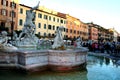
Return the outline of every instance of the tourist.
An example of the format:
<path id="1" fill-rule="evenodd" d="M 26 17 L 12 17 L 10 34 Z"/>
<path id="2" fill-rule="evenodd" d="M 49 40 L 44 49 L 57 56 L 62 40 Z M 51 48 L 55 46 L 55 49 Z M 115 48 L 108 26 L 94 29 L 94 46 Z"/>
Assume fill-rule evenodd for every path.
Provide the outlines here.
<path id="1" fill-rule="evenodd" d="M 99 44 L 99 49 L 101 53 L 104 53 L 104 44 L 105 43 L 101 42 Z"/>
<path id="2" fill-rule="evenodd" d="M 105 44 L 105 49 L 108 54 L 111 54 L 111 50 L 110 43 L 108 40 Z"/>

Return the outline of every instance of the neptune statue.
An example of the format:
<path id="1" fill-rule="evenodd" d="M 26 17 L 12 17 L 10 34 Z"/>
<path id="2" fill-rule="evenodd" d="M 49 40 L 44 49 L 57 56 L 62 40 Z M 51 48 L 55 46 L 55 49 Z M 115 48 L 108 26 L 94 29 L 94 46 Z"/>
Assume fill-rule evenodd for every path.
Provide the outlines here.
<path id="1" fill-rule="evenodd" d="M 35 14 L 34 10 L 36 10 L 39 6 L 40 1 L 39 3 L 38 1 L 38 4 L 34 7 L 33 7 L 29 10 L 26 11 L 26 17 L 24 25 L 22 31 L 18 37 L 15 41 L 15 45 L 18 47 L 22 47 L 20 48 L 24 47 L 28 47 L 26 48 L 30 47 L 34 47 L 34 49 L 37 45 L 39 39 L 35 36 L 36 31 L 36 27 L 34 23 L 33 22 L 35 19 L 36 12 Z"/>

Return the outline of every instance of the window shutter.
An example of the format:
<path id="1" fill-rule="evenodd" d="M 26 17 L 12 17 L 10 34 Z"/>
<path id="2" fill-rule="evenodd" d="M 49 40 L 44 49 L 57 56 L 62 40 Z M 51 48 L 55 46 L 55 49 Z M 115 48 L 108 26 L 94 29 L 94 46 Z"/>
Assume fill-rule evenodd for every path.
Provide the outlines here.
<path id="1" fill-rule="evenodd" d="M 8 0 L 6 3 L 6 6 L 8 6 Z"/>
<path id="2" fill-rule="evenodd" d="M 11 17 L 11 12 L 10 10 L 9 17 Z"/>
<path id="3" fill-rule="evenodd" d="M 14 3 L 14 7 L 16 10 L 16 3 Z"/>

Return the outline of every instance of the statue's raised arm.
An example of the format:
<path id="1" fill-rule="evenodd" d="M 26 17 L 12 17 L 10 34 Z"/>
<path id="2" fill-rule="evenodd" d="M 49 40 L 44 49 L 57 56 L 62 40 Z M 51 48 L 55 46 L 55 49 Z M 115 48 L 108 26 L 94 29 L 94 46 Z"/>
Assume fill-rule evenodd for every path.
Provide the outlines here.
<path id="1" fill-rule="evenodd" d="M 32 9 L 30 11 L 36 10 L 39 6 L 40 0 L 37 5 L 34 7 L 32 7 Z"/>

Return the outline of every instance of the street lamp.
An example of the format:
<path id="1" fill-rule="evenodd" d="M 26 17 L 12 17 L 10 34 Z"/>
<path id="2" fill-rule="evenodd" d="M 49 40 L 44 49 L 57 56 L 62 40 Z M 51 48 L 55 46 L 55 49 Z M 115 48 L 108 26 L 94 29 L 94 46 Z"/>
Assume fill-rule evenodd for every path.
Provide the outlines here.
<path id="1" fill-rule="evenodd" d="M 12 2 L 12 17 L 11 30 L 11 42 L 13 40 L 13 36 L 14 24 L 14 19 L 13 21 L 14 17 L 14 9 L 15 3 L 14 5 L 14 0 Z"/>

